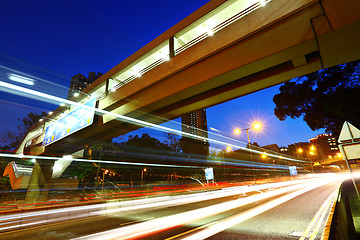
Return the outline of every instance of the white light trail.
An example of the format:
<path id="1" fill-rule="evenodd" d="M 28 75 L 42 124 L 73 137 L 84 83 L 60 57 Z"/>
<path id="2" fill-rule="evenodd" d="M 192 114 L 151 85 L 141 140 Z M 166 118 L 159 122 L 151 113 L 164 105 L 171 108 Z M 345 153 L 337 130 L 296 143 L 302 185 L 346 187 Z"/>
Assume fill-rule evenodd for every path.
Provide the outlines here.
<path id="1" fill-rule="evenodd" d="M 249 218 L 259 214 L 267 209 L 270 209 L 301 194 L 331 182 L 340 180 L 336 178 L 326 178 L 317 183 L 310 181 L 306 183 L 294 186 L 290 186 L 256 195 L 226 202 L 190 211 L 172 215 L 156 219 L 111 230 L 81 237 L 76 240 L 85 239 L 103 240 L 118 239 L 132 239 L 146 236 L 158 232 L 178 226 L 184 225 L 197 220 L 227 211 L 262 200 L 264 200 L 284 193 L 296 191 L 265 204 L 264 206 L 258 207 L 253 210 L 245 212 L 240 217 L 237 215 L 232 219 L 235 221 L 241 221 L 242 217 Z M 226 224 L 215 224 L 217 231 L 225 227 L 229 227 L 229 222 Z M 208 236 L 210 231 L 211 233 L 215 232 L 213 227 L 211 227 L 201 232 Z M 191 239 L 204 239 L 200 237 Z"/>
<path id="2" fill-rule="evenodd" d="M 236 215 L 225 220 L 219 222 L 203 230 L 189 236 L 182 238 L 178 238 L 184 240 L 196 240 L 205 239 L 234 226 L 240 223 L 249 219 L 265 212 L 298 196 L 330 182 L 321 182 L 323 183 L 313 184 L 308 186 L 308 187 L 286 195 L 271 201 L 259 206 Z M 332 181 L 337 181 L 336 179 Z"/>
<path id="3" fill-rule="evenodd" d="M 90 160 L 88 159 L 74 158 L 73 161 L 84 162 L 95 162 L 112 164 L 125 165 L 147 166 L 164 167 L 186 168 L 204 168 L 202 167 L 185 165 L 181 165 L 161 164 L 150 163 L 132 162 L 117 161 L 101 160 L 92 159 Z M 1 158 L 2 157 L 17 158 L 21 159 L 23 158 L 27 158 L 32 159 L 32 158 L 48 160 L 60 160 L 64 158 L 60 157 L 40 156 L 31 155 L 15 154 L 10 154 L 0 153 Z"/>
<path id="4" fill-rule="evenodd" d="M 243 186 L 227 188 L 219 190 L 191 194 L 175 196 L 167 196 L 135 200 L 114 202 L 101 204 L 96 204 L 88 206 L 70 207 L 32 212 L 16 214 L 11 214 L 0 218 L 0 222 L 4 222 L 4 226 L 0 228 L 0 231 L 6 231 L 18 228 L 20 224 L 22 228 L 28 226 L 44 224 L 71 219 L 75 217 L 80 218 L 79 213 L 82 217 L 86 217 L 98 215 L 111 214 L 122 212 L 154 208 L 174 206 L 186 204 L 230 196 L 239 195 L 245 195 L 246 193 L 263 190 L 289 186 L 309 182 L 309 179 L 304 179 L 302 180 L 295 180 L 283 182 L 266 184 L 251 186 Z M 31 223 L 23 223 L 22 219 L 31 220 Z M 44 217 L 48 217 L 46 221 L 42 221 Z"/>
<path id="5" fill-rule="evenodd" d="M 8 79 L 13 81 L 28 85 L 33 85 L 35 84 L 35 80 L 31 78 L 26 77 L 11 73 L 8 74 Z"/>
<path id="6" fill-rule="evenodd" d="M 121 115 L 96 108 L 91 107 L 83 104 L 65 99 L 48 94 L 15 85 L 0 81 L 0 91 L 4 91 L 3 87 L 12 91 L 10 92 L 14 94 L 20 95 L 24 93 L 31 96 L 30 97 L 39 100 L 48 101 L 59 104 L 63 103 L 80 107 L 81 106 L 86 109 L 94 111 L 101 115 L 110 115 L 116 119 L 134 124 L 139 126 L 152 128 L 163 132 L 167 132 L 176 134 L 180 136 L 185 136 L 196 139 L 201 140 L 207 141 L 212 143 L 219 144 L 225 146 L 229 146 L 233 148 L 241 149 L 245 151 L 251 151 L 254 153 L 262 154 L 262 151 L 251 149 L 235 144 L 230 144 L 226 142 L 221 141 L 200 136 L 178 130 L 155 124 L 144 121 L 126 116 Z M 305 161 L 297 159 L 281 156 L 281 159 L 285 159 L 291 161 L 301 162 L 305 162 Z M 268 155 L 279 159 L 279 155 L 268 153 Z"/>

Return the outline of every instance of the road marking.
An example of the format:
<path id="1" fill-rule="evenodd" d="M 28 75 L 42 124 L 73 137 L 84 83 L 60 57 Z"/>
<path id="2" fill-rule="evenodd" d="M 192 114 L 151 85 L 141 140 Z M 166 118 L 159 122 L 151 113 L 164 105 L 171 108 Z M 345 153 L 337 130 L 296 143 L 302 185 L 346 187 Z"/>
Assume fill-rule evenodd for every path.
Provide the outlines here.
<path id="1" fill-rule="evenodd" d="M 324 211 L 315 228 L 309 240 L 311 240 L 315 239 L 315 238 L 326 215 L 326 213 L 329 209 L 331 205 L 331 204 L 333 201 L 335 196 L 334 195 L 336 194 L 332 194 L 332 197 L 329 202 L 328 202 L 326 207 Z"/>
<path id="2" fill-rule="evenodd" d="M 216 223 L 218 222 L 216 221 L 214 221 L 196 228 L 190 230 L 186 232 L 181 233 L 177 235 L 175 235 L 171 237 L 164 239 L 165 240 L 169 240 L 174 239 L 176 238 L 192 232 L 203 228 L 207 227 Z"/>
<path id="3" fill-rule="evenodd" d="M 313 240 L 316 236 L 323 220 L 329 207 L 331 204 L 335 196 L 336 196 L 337 190 L 331 194 L 326 200 L 320 208 L 310 223 L 304 232 L 301 236 L 299 240 L 303 240 L 308 237 Z M 309 237 L 309 234 L 316 222 L 316 224 L 315 228 Z"/>

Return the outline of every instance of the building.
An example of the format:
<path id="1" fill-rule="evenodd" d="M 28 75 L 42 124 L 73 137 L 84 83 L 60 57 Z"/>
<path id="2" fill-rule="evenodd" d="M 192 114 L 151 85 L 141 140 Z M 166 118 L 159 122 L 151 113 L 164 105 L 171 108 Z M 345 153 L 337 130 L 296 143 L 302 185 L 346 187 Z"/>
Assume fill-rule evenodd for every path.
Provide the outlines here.
<path id="1" fill-rule="evenodd" d="M 98 78 L 104 74 L 97 72 L 98 73 L 93 72 L 89 72 L 89 74 L 87 78 L 82 74 L 80 73 L 73 76 L 71 78 L 68 94 L 67 99 L 71 99 L 72 98 L 74 93 L 77 92 L 81 91 L 93 82 Z"/>
<path id="2" fill-rule="evenodd" d="M 321 159 L 325 159 L 331 157 L 335 157 L 339 152 L 336 139 L 331 135 L 333 134 L 320 134 L 315 137 L 310 139 L 310 144 L 315 147 L 315 151 L 321 156 Z"/>
<path id="3" fill-rule="evenodd" d="M 310 153 L 309 154 L 310 144 L 309 142 L 299 142 L 297 143 L 296 143 L 289 145 L 288 146 L 287 154 L 295 157 L 302 158 L 308 158 Z"/>
<path id="4" fill-rule="evenodd" d="M 207 124 L 206 109 L 202 109 L 186 114 L 181 117 L 182 125 L 182 132 L 206 138 L 208 138 L 208 131 Z M 197 139 L 183 134 L 181 141 L 183 152 L 195 154 L 208 155 L 209 153 L 209 144 L 208 140 Z"/>
<path id="5" fill-rule="evenodd" d="M 269 150 L 275 152 L 279 152 L 280 150 L 279 146 L 276 144 L 269 144 L 271 145 L 266 145 L 261 147 L 261 148 Z"/>

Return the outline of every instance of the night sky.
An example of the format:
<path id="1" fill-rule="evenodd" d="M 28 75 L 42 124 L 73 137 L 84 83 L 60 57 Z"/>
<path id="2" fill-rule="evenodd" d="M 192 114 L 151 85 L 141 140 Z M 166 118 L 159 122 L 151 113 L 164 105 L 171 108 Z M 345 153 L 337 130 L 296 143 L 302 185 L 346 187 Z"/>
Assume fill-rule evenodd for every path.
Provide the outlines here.
<path id="1" fill-rule="evenodd" d="M 16 69 L 61 85 L 57 93 L 66 96 L 71 76 L 81 73 L 87 76 L 88 72 L 92 71 L 105 73 L 126 58 L 181 20 L 206 3 L 206 0 L 193 0 L 171 1 L 166 0 L 143 1 L 115 1 L 105 0 L 101 1 L 85 0 L 44 0 L 32 1 L 25 0 L 21 1 L 1 1 L 0 6 L 1 41 L 0 48 L 0 65 Z M 318 131 L 314 132 L 300 119 L 295 120 L 291 119 L 281 122 L 273 114 L 274 104 L 271 99 L 278 91 L 279 85 L 271 88 L 207 109 L 209 127 L 221 131 L 223 135 L 232 136 L 234 127 L 248 128 L 251 121 L 258 120 L 263 123 L 263 131 L 256 133 L 251 132 L 251 140 L 263 145 L 275 143 L 282 146 L 301 141 L 306 141 L 324 131 Z M 0 99 L 0 131 L 8 129 L 14 129 L 18 123 L 16 119 L 21 118 L 31 111 L 49 110 L 53 107 L 40 102 L 24 101 L 13 95 L 1 92 Z M 238 139 L 246 141 L 245 133 Z M 0 78 L 5 76 L 0 71 Z"/>

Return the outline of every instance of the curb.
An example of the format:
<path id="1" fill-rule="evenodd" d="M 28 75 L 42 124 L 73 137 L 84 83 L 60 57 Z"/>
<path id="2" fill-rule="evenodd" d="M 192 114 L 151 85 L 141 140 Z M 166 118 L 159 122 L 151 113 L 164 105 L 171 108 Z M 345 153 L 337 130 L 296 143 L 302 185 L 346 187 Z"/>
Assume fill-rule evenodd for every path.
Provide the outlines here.
<path id="1" fill-rule="evenodd" d="M 326 223 L 324 227 L 323 234 L 322 232 L 321 240 L 328 240 L 330 235 L 331 226 L 335 210 L 335 209 L 337 202 L 338 197 L 339 197 L 340 192 L 339 190 L 337 194 L 334 198 L 331 209 L 330 210 L 328 217 L 326 221 Z"/>

